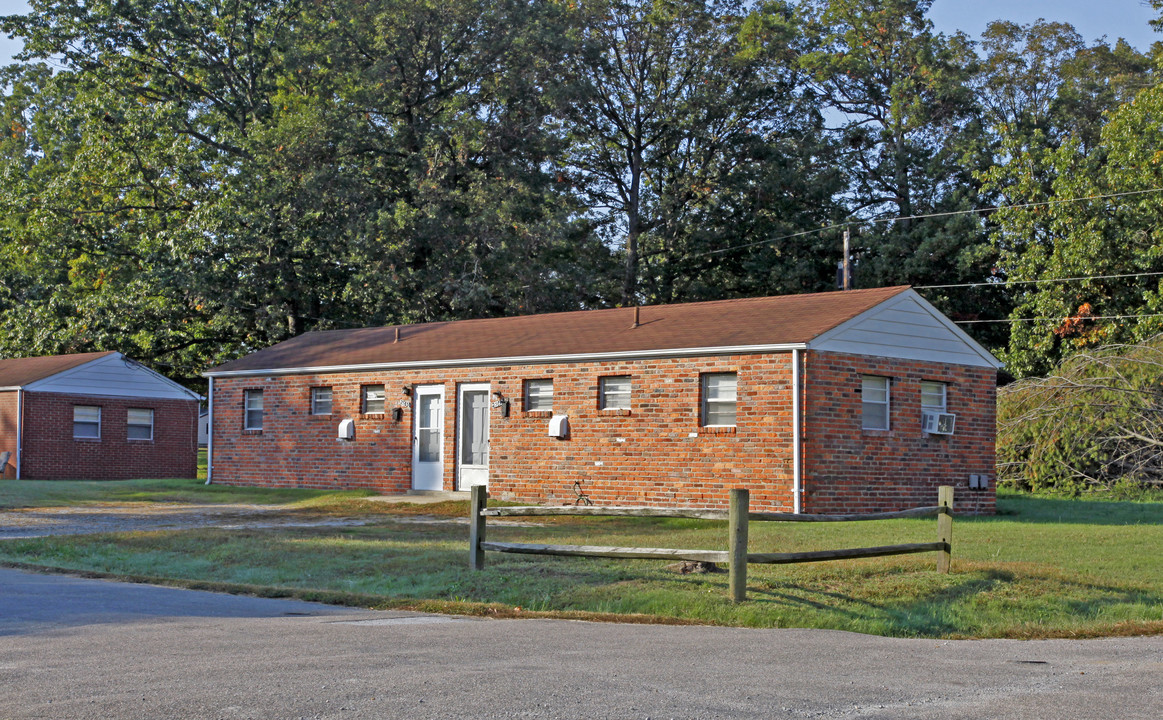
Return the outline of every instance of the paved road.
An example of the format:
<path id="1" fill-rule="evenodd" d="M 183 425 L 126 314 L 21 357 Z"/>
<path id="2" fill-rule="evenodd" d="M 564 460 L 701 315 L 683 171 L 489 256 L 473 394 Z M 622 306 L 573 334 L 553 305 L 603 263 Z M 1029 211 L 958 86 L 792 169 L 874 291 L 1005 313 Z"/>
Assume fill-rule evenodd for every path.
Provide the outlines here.
<path id="1" fill-rule="evenodd" d="M 45 576 L 0 569 L 0 720 L 23 718 L 329 718 L 945 718 L 1156 719 L 1163 717 L 1163 637 L 1041 642 L 901 640 L 825 631 L 615 625 L 560 621 L 504 621 L 343 609 L 298 602 L 257 599 L 56 576 Z"/>

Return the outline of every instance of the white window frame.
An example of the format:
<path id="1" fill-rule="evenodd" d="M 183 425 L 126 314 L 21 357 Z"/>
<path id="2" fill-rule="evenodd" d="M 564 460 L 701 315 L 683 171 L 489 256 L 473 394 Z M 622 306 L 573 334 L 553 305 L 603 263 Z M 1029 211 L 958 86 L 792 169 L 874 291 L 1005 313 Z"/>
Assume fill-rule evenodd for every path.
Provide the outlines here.
<path id="1" fill-rule="evenodd" d="M 553 408 L 554 389 L 552 378 L 526 379 L 524 390 L 524 408 L 526 412 L 552 412 Z"/>
<path id="2" fill-rule="evenodd" d="M 738 373 L 734 372 L 701 373 L 700 384 L 701 403 L 700 414 L 700 426 L 705 427 L 737 427 L 738 397 Z M 713 423 L 709 421 L 713 408 L 727 408 L 729 406 L 736 421 L 729 423 Z M 732 380 L 731 387 L 724 387 L 717 389 L 712 389 L 712 379 Z"/>
<path id="3" fill-rule="evenodd" d="M 361 412 L 364 414 L 384 414 L 386 410 L 386 386 L 383 384 L 371 384 L 361 386 Z M 379 409 L 370 409 L 373 407 L 372 403 L 379 403 Z M 372 396 L 378 391 L 379 397 Z"/>
<path id="4" fill-rule="evenodd" d="M 262 430 L 264 425 L 265 411 L 263 396 L 263 390 L 259 389 L 244 390 L 244 430 Z M 257 423 L 252 417 L 253 413 L 257 413 Z M 257 399 L 257 403 L 253 401 Z"/>
<path id="5" fill-rule="evenodd" d="M 101 406 L 78 405 L 73 405 L 73 438 L 87 440 L 100 440 L 102 428 L 102 410 Z M 88 419 L 78 419 L 78 410 L 82 411 L 91 410 L 96 410 L 96 420 Z M 88 427 L 95 424 L 96 428 L 96 434 L 92 435 L 82 434 L 78 434 L 78 424 Z"/>
<path id="6" fill-rule="evenodd" d="M 947 403 L 948 399 L 947 395 L 948 387 L 947 383 L 935 381 L 921 381 L 921 407 L 923 411 L 928 411 L 944 413 L 947 411 Z M 932 399 L 935 390 L 939 390 L 940 398 L 940 404 L 926 403 L 926 394 Z"/>
<path id="7" fill-rule="evenodd" d="M 155 410 L 148 408 L 127 408 L 126 415 L 126 422 L 127 426 L 126 433 L 127 440 L 144 441 L 154 441 L 154 430 Z M 148 428 L 148 437 L 135 438 L 130 436 L 130 429 L 136 427 L 144 427 Z M 136 422 L 132 422 L 132 415 L 135 413 L 148 413 L 148 423 Z"/>
<path id="8" fill-rule="evenodd" d="M 316 386 L 311 388 L 310 407 L 310 414 L 315 416 L 322 415 L 331 415 L 333 408 L 333 399 L 334 395 L 332 386 Z M 326 403 L 327 405 L 327 411 L 322 413 L 319 409 L 320 401 L 320 395 L 325 391 L 327 395 Z"/>
<path id="9" fill-rule="evenodd" d="M 861 375 L 861 382 L 861 426 L 863 430 L 886 431 L 891 429 L 891 378 L 886 376 L 870 375 Z M 865 411 L 865 407 L 871 405 L 883 407 L 884 426 L 870 425 L 868 421 L 868 415 Z M 883 400 L 878 398 L 869 400 L 870 393 L 883 391 Z M 870 384 L 877 384 L 883 382 L 883 388 L 870 387 Z"/>
<path id="10" fill-rule="evenodd" d="M 631 402 L 633 386 L 631 376 L 627 375 L 602 376 L 599 380 L 599 409 L 604 410 L 608 409 L 627 410 L 631 409 Z M 609 390 L 608 382 L 614 380 L 626 382 L 625 390 Z"/>

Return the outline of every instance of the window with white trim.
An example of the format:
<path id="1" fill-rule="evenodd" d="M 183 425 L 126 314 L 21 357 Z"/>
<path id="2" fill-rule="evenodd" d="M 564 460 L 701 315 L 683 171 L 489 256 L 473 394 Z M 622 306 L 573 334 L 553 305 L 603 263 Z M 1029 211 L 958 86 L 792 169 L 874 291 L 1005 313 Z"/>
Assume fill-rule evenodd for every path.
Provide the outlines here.
<path id="1" fill-rule="evenodd" d="M 127 439 L 132 440 L 153 440 L 154 424 L 154 410 L 141 408 L 127 408 Z"/>
<path id="2" fill-rule="evenodd" d="M 701 425 L 707 427 L 732 427 L 736 426 L 737 402 L 737 373 L 704 373 L 701 377 L 702 405 L 701 412 Z"/>
<path id="3" fill-rule="evenodd" d="M 263 430 L 264 411 L 263 390 L 245 390 L 244 395 L 244 430 Z"/>
<path id="4" fill-rule="evenodd" d="M 946 412 L 947 402 L 947 384 L 942 382 L 928 381 L 921 381 L 921 406 L 923 411 L 942 412 Z"/>
<path id="5" fill-rule="evenodd" d="M 383 384 L 377 385 L 368 385 L 362 387 L 362 412 L 365 414 L 381 414 L 385 412 L 385 389 Z"/>
<path id="6" fill-rule="evenodd" d="M 553 383 L 552 379 L 525 380 L 525 411 L 552 411 L 553 399 Z"/>
<path id="7" fill-rule="evenodd" d="M 862 404 L 862 428 L 868 430 L 888 430 L 890 415 L 890 389 L 891 383 L 888 377 L 865 375 L 862 378 L 861 394 Z"/>
<path id="8" fill-rule="evenodd" d="M 599 409 L 629 409 L 631 405 L 631 376 L 607 376 L 599 379 Z"/>
<path id="9" fill-rule="evenodd" d="M 101 439 L 101 406 L 90 406 L 74 405 L 73 410 L 73 437 L 77 439 Z"/>
<path id="10" fill-rule="evenodd" d="M 332 387 L 311 387 L 311 415 L 330 415 L 332 412 Z"/>

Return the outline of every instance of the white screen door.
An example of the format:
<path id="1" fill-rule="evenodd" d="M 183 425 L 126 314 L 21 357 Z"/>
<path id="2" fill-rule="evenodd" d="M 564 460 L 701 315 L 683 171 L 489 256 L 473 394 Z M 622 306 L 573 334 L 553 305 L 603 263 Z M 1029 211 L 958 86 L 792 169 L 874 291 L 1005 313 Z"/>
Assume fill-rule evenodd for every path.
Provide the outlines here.
<path id="1" fill-rule="evenodd" d="M 416 490 L 443 490 L 443 429 L 444 387 L 438 386 L 418 386 L 414 393 L 414 415 L 412 473 L 412 487 Z"/>
<path id="2" fill-rule="evenodd" d="M 490 386 L 486 384 L 466 384 L 459 387 L 458 410 L 458 461 L 457 465 L 458 479 L 458 489 L 465 490 L 475 485 L 487 485 L 488 477 L 490 400 Z"/>

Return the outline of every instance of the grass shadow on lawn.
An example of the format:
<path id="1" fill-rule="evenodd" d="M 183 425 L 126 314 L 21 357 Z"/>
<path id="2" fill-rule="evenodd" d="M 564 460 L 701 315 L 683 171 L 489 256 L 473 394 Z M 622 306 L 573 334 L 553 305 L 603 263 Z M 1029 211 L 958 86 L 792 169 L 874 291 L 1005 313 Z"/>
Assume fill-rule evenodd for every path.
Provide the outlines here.
<path id="1" fill-rule="evenodd" d="M 1163 501 L 1134 501 L 1076 498 L 1061 498 L 1002 492 L 997 498 L 998 514 L 994 516 L 980 516 L 971 519 L 979 522 L 1002 521 L 1013 521 L 1027 523 L 1076 523 L 1092 525 L 1163 525 Z"/>

